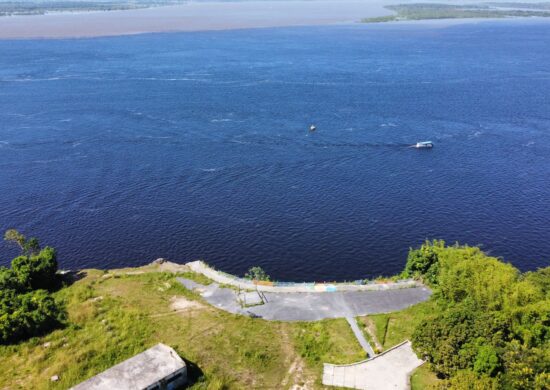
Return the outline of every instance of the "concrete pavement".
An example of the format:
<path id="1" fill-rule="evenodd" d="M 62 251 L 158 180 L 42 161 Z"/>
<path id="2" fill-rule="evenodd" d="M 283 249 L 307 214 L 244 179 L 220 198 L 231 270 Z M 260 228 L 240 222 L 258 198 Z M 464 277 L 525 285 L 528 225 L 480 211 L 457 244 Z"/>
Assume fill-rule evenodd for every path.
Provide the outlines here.
<path id="1" fill-rule="evenodd" d="M 348 388 L 372 390 L 405 390 L 409 388 L 409 376 L 416 368 L 423 364 L 423 361 L 418 358 L 412 349 L 410 341 L 407 341 L 391 349 L 380 354 L 373 358 L 353 364 L 343 365 L 324 364 L 323 379 L 322 383 L 329 386 L 348 387 Z"/>
<path id="2" fill-rule="evenodd" d="M 250 307 L 241 307 L 237 292 L 230 288 L 221 287 L 216 283 L 205 286 L 184 278 L 177 278 L 186 288 L 198 291 L 204 299 L 212 305 L 228 312 L 262 318 L 268 320 L 293 321 L 315 321 L 327 318 L 342 318 L 397 311 L 428 299 L 432 292 L 426 287 L 417 287 L 377 291 L 355 291 L 315 293 L 273 293 L 269 292 L 261 293 L 265 296 L 266 304 Z"/>
<path id="3" fill-rule="evenodd" d="M 346 319 L 351 328 L 359 343 L 365 351 L 370 358 L 374 357 L 376 355 L 374 351 L 368 342 L 365 338 L 363 333 L 358 326 L 357 321 L 354 317 L 349 317 L 349 315 Z"/>

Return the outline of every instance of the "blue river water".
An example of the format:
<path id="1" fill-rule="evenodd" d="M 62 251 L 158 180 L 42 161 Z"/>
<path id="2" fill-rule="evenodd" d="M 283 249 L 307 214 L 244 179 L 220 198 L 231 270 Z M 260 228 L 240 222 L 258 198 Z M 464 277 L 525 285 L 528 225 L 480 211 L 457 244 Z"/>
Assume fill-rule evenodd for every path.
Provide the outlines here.
<path id="1" fill-rule="evenodd" d="M 550 264 L 550 23 L 511 21 L 446 26 L 386 24 L 159 34 L 89 39 L 0 41 L 0 230 L 14 227 L 59 249 L 60 266 L 67 268 L 137 266 L 163 256 L 179 263 L 201 258 L 224 271 L 242 274 L 251 266 L 260 265 L 276 280 L 346 280 L 395 274 L 403 268 L 408 250 L 430 237 L 478 245 L 525 271 Z M 5 265 L 17 252 L 3 242 L 0 246 L 0 263 Z M 409 146 L 424 139 L 435 142 L 433 150 L 417 150 Z M 307 133 L 310 124 L 317 125 L 317 132 Z"/>

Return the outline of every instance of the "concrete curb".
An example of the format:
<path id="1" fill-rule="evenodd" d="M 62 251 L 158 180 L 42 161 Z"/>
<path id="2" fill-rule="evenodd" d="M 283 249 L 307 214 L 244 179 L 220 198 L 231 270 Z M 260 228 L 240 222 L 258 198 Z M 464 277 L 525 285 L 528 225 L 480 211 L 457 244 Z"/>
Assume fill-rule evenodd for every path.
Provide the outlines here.
<path id="1" fill-rule="evenodd" d="M 218 283 L 229 285 L 243 289 L 267 292 L 310 293 L 345 291 L 376 291 L 420 287 L 424 287 L 421 283 L 414 280 L 403 280 L 395 282 L 381 283 L 372 282 L 368 284 L 334 283 L 284 283 L 284 285 L 269 285 L 265 283 L 247 280 L 213 269 L 205 263 L 201 261 L 194 261 L 186 264 L 192 271 L 202 274 L 207 277 Z"/>

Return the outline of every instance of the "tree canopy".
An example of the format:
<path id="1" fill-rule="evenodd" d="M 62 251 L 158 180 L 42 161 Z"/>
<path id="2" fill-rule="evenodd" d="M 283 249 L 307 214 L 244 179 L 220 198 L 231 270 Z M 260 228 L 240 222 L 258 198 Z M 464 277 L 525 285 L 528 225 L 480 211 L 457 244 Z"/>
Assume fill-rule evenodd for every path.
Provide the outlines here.
<path id="1" fill-rule="evenodd" d="M 413 346 L 420 356 L 430 362 L 432 369 L 441 377 L 446 378 L 449 388 L 475 388 L 463 385 L 470 382 L 480 389 L 502 388 L 515 389 L 545 389 L 550 387 L 550 267 L 522 274 L 511 265 L 486 255 L 478 248 L 466 246 L 445 246 L 442 241 L 425 242 L 421 248 L 410 251 L 403 276 L 422 279 L 434 289 L 433 299 L 437 301 L 439 310 L 418 326 L 413 335 Z"/>
<path id="2" fill-rule="evenodd" d="M 251 267 L 247 273 L 245 274 L 245 278 L 250 280 L 265 281 L 269 281 L 270 279 L 269 275 L 260 267 L 258 266 L 254 266 L 256 267 Z"/>
<path id="3" fill-rule="evenodd" d="M 6 232 L 5 239 L 18 245 L 21 250 L 21 255 L 12 260 L 10 268 L 0 267 L 0 344 L 16 342 L 45 332 L 56 327 L 64 321 L 64 312 L 60 306 L 49 293 L 59 286 L 59 279 L 57 275 L 58 267 L 55 248 L 47 247 L 41 250 L 38 242 L 35 238 L 27 239 L 20 233 L 13 229 Z"/>

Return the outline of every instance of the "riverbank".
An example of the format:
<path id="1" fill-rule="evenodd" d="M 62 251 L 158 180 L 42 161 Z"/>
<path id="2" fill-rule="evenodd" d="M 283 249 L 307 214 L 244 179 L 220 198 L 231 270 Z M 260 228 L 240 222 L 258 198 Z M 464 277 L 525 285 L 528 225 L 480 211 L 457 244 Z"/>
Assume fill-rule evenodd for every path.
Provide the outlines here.
<path id="1" fill-rule="evenodd" d="M 91 269 L 66 274 L 63 288 L 51 292 L 52 297 L 63 307 L 67 317 L 53 330 L 0 346 L 0 388 L 68 388 L 160 342 L 174 348 L 193 368 L 192 377 L 199 381 L 194 389 L 217 388 L 284 388 L 321 389 L 324 383 L 341 385 L 378 383 L 376 389 L 393 382 L 405 390 L 410 372 L 425 360 L 430 366 L 416 369 L 410 384 L 413 389 L 444 385 L 454 388 L 463 383 L 497 384 L 520 380 L 531 388 L 548 379 L 543 360 L 549 343 L 544 337 L 548 327 L 544 320 L 549 297 L 548 268 L 522 274 L 511 265 L 486 255 L 478 247 L 446 246 L 436 239 L 410 252 L 402 275 L 426 281 L 436 292 L 428 299 L 399 311 L 378 314 L 372 309 L 365 315 L 343 312 L 347 317 L 305 322 L 290 318 L 273 318 L 269 321 L 241 312 L 232 313 L 208 300 L 222 289 L 230 291 L 234 300 L 242 297 L 243 291 L 237 287 L 221 286 L 185 265 L 159 260 L 143 267 L 100 271 Z M 492 361 L 504 361 L 500 375 L 492 375 L 492 365 L 484 364 L 484 374 L 455 373 L 447 368 L 459 364 L 471 366 L 488 352 Z M 282 295 L 298 294 L 294 301 L 307 302 L 307 298 L 330 297 L 346 294 L 391 294 L 414 290 L 415 288 L 382 291 L 305 293 L 276 293 Z M 244 299 L 240 308 L 260 307 L 266 304 Z M 439 381 L 435 374 L 448 373 L 451 377 L 444 382 Z M 529 339 L 534 345 L 525 345 L 523 334 L 534 335 Z M 347 370 L 358 365 L 370 372 L 366 377 L 363 370 Z M 496 349 L 493 343 L 501 343 L 503 349 Z M 523 355 L 512 354 L 518 347 Z M 274 293 L 265 293 L 268 302 Z M 513 339 L 500 339 L 504 333 Z M 372 359 L 363 361 L 367 352 Z M 531 361 L 534 369 L 526 370 Z"/>
<path id="2" fill-rule="evenodd" d="M 196 261 L 185 264 L 189 269 L 196 273 L 201 274 L 218 283 L 235 287 L 242 289 L 278 293 L 311 293 L 334 292 L 369 291 L 377 291 L 401 289 L 419 287 L 423 287 L 423 285 L 414 279 L 407 279 L 399 280 L 396 278 L 389 278 L 377 280 L 365 280 L 363 279 L 348 283 L 344 282 L 327 282 L 301 283 L 274 281 L 254 281 L 238 277 L 215 269 L 211 267 L 203 261 Z"/>
<path id="3" fill-rule="evenodd" d="M 324 25 L 357 22 L 362 18 L 383 17 L 394 13 L 383 7 L 391 2 L 387 0 L 376 0 L 367 2 L 358 0 L 280 0 L 264 1 L 206 2 L 191 2 L 180 5 L 128 10 L 56 13 L 41 15 L 30 15 L 2 17 L 0 25 L 0 39 L 71 38 L 129 35 L 145 33 L 202 31 L 295 26 Z"/>
<path id="4" fill-rule="evenodd" d="M 203 376 L 194 388 L 279 388 L 283 383 L 285 388 L 321 389 L 323 363 L 344 364 L 364 359 L 365 354 L 344 318 L 312 322 L 289 322 L 269 321 L 228 313 L 210 306 L 198 293 L 186 289 L 176 280 L 179 276 L 205 284 L 213 283 L 202 275 L 190 271 L 187 266 L 166 262 L 158 262 L 142 267 L 111 270 L 83 270 L 77 273 L 72 284 L 55 293 L 56 299 L 66 302 L 68 325 L 51 333 L 9 346 L 0 346 L 0 388 L 31 387 L 37 389 L 55 388 L 64 389 L 82 381 L 160 342 L 169 345 L 201 371 Z M 429 301 L 394 315 L 389 330 L 380 330 L 401 342 L 411 337 L 409 326 L 430 313 Z M 50 381 L 53 376 L 58 376 L 57 382 Z M 361 317 L 361 330 L 366 331 Z M 414 322 L 409 316 L 414 313 Z"/>
<path id="5" fill-rule="evenodd" d="M 405 21 L 446 20 L 450 20 L 457 19 L 461 20 L 476 19 L 481 20 L 492 19 L 515 18 L 545 18 L 550 17 L 549 7 L 546 3 L 537 4 L 505 3 L 503 7 L 496 3 L 477 4 L 475 3 L 458 5 L 433 3 L 412 3 L 412 4 L 387 5 L 386 8 L 394 12 L 394 14 L 387 16 L 362 19 L 362 23 L 375 23 Z"/>

